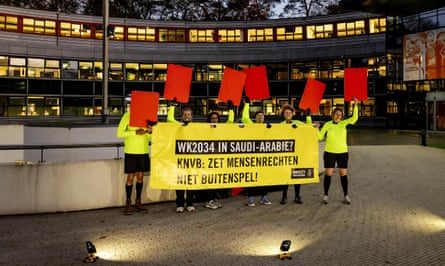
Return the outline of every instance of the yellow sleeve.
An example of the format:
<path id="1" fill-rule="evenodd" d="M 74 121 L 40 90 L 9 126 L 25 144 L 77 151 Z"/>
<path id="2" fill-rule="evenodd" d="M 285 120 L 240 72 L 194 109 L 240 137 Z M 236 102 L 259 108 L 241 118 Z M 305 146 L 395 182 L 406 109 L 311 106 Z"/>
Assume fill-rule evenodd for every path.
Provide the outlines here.
<path id="1" fill-rule="evenodd" d="M 231 109 L 229 109 L 228 119 L 227 119 L 226 123 L 233 123 L 234 121 L 234 111 Z"/>
<path id="2" fill-rule="evenodd" d="M 179 122 L 174 118 L 175 110 L 175 106 L 171 105 L 172 106 L 168 106 L 168 110 L 167 115 L 166 122 Z"/>
<path id="3" fill-rule="evenodd" d="M 249 103 L 245 103 L 243 108 L 242 113 L 241 122 L 245 124 L 250 124 L 254 122 L 250 119 L 250 114 L 249 109 L 250 111 L 250 105 Z"/>

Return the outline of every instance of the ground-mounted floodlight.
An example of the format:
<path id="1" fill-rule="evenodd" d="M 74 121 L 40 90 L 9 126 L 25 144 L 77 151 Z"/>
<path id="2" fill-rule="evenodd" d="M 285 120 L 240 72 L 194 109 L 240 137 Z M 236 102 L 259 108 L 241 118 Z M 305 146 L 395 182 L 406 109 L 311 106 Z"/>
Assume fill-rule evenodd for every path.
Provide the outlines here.
<path id="1" fill-rule="evenodd" d="M 96 262 L 96 261 L 99 257 L 96 256 L 96 249 L 92 242 L 90 241 L 86 241 L 86 246 L 88 254 L 88 257 L 83 260 L 83 262 L 87 263 L 91 263 Z"/>
<path id="2" fill-rule="evenodd" d="M 289 252 L 291 245 L 291 240 L 285 240 L 281 242 L 280 250 L 279 259 L 284 260 L 284 258 L 292 259 L 291 255 L 290 250 Z"/>

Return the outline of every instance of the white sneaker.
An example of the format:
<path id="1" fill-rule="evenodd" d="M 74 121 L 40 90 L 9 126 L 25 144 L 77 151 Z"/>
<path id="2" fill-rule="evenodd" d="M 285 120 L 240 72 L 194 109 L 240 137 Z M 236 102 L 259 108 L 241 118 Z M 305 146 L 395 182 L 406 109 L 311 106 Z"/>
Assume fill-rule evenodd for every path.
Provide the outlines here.
<path id="1" fill-rule="evenodd" d="M 213 200 L 209 200 L 211 201 L 206 202 L 205 207 L 211 209 L 218 209 L 218 207 L 214 201 Z"/>
<path id="2" fill-rule="evenodd" d="M 247 206 L 250 207 L 255 207 L 254 197 L 253 199 L 253 197 L 249 197 L 248 200 Z"/>
<path id="3" fill-rule="evenodd" d="M 343 203 L 348 205 L 351 204 L 351 201 L 348 195 L 347 194 L 344 198 L 344 199 Z"/>
<path id="4" fill-rule="evenodd" d="M 260 203 L 265 205 L 269 205 L 273 204 L 271 202 L 266 195 L 265 195 L 261 197 Z"/>
<path id="5" fill-rule="evenodd" d="M 218 199 L 214 199 L 213 202 L 218 208 L 222 208 L 222 204 L 218 201 L 216 200 Z"/>
<path id="6" fill-rule="evenodd" d="M 195 211 L 195 207 L 193 206 L 187 206 L 187 208 L 186 208 L 188 212 L 192 212 Z"/>
<path id="7" fill-rule="evenodd" d="M 184 209 L 184 207 L 177 207 L 176 210 L 177 213 L 183 213 Z"/>
<path id="8" fill-rule="evenodd" d="M 323 202 L 324 204 L 328 204 L 328 197 L 329 196 L 325 195 L 323 197 Z"/>

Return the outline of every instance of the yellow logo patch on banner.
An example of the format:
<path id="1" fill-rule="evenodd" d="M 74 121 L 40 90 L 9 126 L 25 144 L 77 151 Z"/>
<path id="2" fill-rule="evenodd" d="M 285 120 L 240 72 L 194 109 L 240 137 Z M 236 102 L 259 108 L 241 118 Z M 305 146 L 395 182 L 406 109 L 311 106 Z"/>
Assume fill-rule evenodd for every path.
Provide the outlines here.
<path id="1" fill-rule="evenodd" d="M 318 131 L 310 125 L 300 125 L 296 128 L 288 124 L 274 124 L 268 129 L 265 124 L 232 124 L 222 123 L 218 124 L 198 123 L 192 123 L 185 125 L 174 123 L 158 123 L 153 130 L 151 152 L 151 168 L 150 187 L 157 189 L 208 189 L 261 186 L 292 184 L 319 183 L 318 170 L 319 155 L 318 146 Z"/>

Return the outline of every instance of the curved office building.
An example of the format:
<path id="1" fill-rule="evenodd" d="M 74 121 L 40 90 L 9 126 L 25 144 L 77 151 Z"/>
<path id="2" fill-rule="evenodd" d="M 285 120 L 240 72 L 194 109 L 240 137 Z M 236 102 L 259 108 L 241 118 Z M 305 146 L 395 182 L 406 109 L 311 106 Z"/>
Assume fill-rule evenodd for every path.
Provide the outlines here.
<path id="1" fill-rule="evenodd" d="M 278 117 L 281 106 L 288 102 L 297 108 L 307 80 L 311 77 L 328 84 L 318 113 L 314 114 L 321 120 L 326 119 L 334 106 L 343 106 L 343 85 L 344 69 L 350 67 L 368 67 L 368 90 L 369 99 L 360 105 L 361 123 L 382 126 L 419 129 L 425 127 L 426 120 L 425 95 L 432 90 L 444 91 L 444 76 L 433 80 L 418 79 L 404 80 L 403 36 L 408 33 L 399 29 L 404 22 L 400 18 L 360 12 L 356 12 L 327 16 L 259 21 L 211 22 L 157 21 L 117 18 L 111 18 L 107 31 L 108 61 L 104 61 L 104 30 L 102 17 L 87 16 L 0 6 L 0 110 L 1 120 L 89 119 L 100 119 L 104 102 L 103 63 L 109 61 L 108 84 L 106 91 L 109 114 L 112 121 L 119 119 L 126 106 L 125 98 L 134 90 L 157 91 L 162 97 L 166 76 L 167 64 L 172 63 L 193 68 L 193 77 L 190 94 L 190 103 L 198 119 L 203 119 L 209 111 L 215 110 L 225 115 L 228 106 L 216 100 L 225 66 L 239 70 L 260 65 L 266 66 L 271 98 L 252 103 L 252 112 L 262 108 L 271 120 Z M 430 19 L 438 21 L 429 28 L 437 30 L 444 26 L 438 19 L 445 17 L 445 11 L 440 9 L 432 13 Z M 159 115 L 165 115 L 167 102 L 162 98 L 159 107 Z"/>

